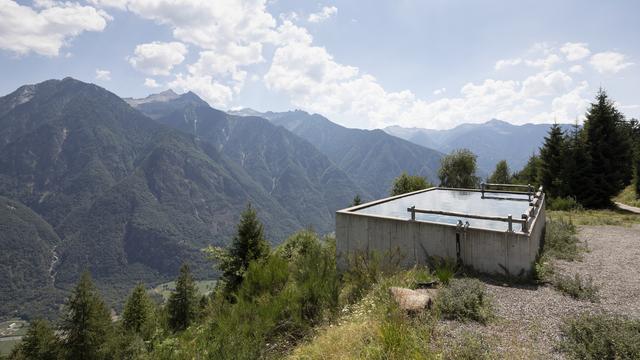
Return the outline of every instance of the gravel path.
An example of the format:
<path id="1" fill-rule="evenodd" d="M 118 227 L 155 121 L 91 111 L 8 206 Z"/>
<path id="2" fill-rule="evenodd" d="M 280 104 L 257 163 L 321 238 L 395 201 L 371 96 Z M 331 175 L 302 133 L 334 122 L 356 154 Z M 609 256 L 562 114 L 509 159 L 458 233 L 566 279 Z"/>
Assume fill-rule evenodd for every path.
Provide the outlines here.
<path id="1" fill-rule="evenodd" d="M 572 262 L 556 261 L 556 272 L 569 275 L 579 274 L 592 276 L 595 284 L 600 287 L 600 302 L 595 304 L 585 301 L 578 301 L 563 295 L 549 286 L 531 286 L 511 287 L 488 284 L 488 289 L 494 297 L 496 305 L 497 320 L 486 326 L 473 323 L 462 324 L 454 322 L 442 322 L 438 331 L 445 337 L 452 334 L 455 339 L 464 331 L 470 331 L 482 334 L 484 339 L 498 349 L 504 358 L 541 359 L 563 359 L 562 354 L 554 351 L 554 344 L 559 338 L 559 326 L 565 317 L 584 312 L 613 312 L 640 318 L 640 224 L 629 227 L 605 226 L 585 226 L 579 228 L 579 237 L 589 248 L 582 261 Z"/>

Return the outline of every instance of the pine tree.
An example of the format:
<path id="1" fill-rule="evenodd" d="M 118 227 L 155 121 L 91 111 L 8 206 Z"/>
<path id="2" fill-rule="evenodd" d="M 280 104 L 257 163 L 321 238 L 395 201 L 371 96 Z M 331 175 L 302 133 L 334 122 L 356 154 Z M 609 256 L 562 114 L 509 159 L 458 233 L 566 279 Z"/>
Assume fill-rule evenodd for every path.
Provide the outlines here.
<path id="1" fill-rule="evenodd" d="M 591 161 L 581 132 L 579 126 L 576 121 L 573 127 L 571 133 L 567 134 L 564 141 L 565 147 L 563 151 L 564 167 L 561 176 L 563 180 L 562 193 L 566 196 L 572 197 L 582 204 L 589 195 L 592 185 L 590 173 L 590 167 Z"/>
<path id="2" fill-rule="evenodd" d="M 506 160 L 502 160 L 496 164 L 496 168 L 492 175 L 490 176 L 488 180 L 490 183 L 507 184 L 511 183 L 511 177 L 509 168 Z"/>
<path id="3" fill-rule="evenodd" d="M 167 306 L 169 325 L 173 331 L 180 331 L 184 330 L 197 318 L 198 312 L 198 302 L 197 291 L 194 280 L 191 274 L 189 266 L 185 263 L 180 269 L 180 273 L 176 282 L 176 289 L 170 295 Z"/>
<path id="4" fill-rule="evenodd" d="M 564 156 L 563 152 L 564 144 L 564 138 L 562 130 L 558 124 L 553 124 L 549 131 L 542 148 L 540 150 L 540 158 L 539 181 L 548 195 L 552 197 L 560 197 L 565 196 L 562 190 L 562 174 L 564 167 Z"/>
<path id="5" fill-rule="evenodd" d="M 138 284 L 133 290 L 126 302 L 122 318 L 122 325 L 125 330 L 138 334 L 145 340 L 149 340 L 155 330 L 153 304 L 147 293 L 143 284 Z"/>
<path id="6" fill-rule="evenodd" d="M 361 204 L 362 202 L 361 198 L 360 198 L 359 194 L 356 194 L 352 201 L 351 207 L 352 206 L 357 206 Z"/>
<path id="7" fill-rule="evenodd" d="M 237 233 L 234 237 L 229 249 L 209 248 L 209 253 L 211 257 L 218 261 L 218 267 L 223 273 L 221 277 L 225 285 L 225 290 L 227 294 L 234 293 L 241 284 L 250 262 L 257 260 L 266 258 L 270 252 L 270 247 L 264 236 L 263 226 L 258 219 L 256 211 L 249 204 L 246 209 L 242 214 L 237 229 Z"/>
<path id="8" fill-rule="evenodd" d="M 103 359 L 105 355 L 102 348 L 111 334 L 112 329 L 110 315 L 108 310 L 98 293 L 93 284 L 89 273 L 85 271 L 82 275 L 71 295 L 66 306 L 66 313 L 62 324 L 62 328 L 64 336 L 64 348 L 66 352 L 66 358 L 75 360 L 94 359 Z"/>
<path id="9" fill-rule="evenodd" d="M 640 157 L 636 160 L 635 165 L 635 190 L 636 198 L 640 200 Z"/>
<path id="10" fill-rule="evenodd" d="M 624 119 L 621 113 L 616 109 L 604 90 L 600 89 L 596 97 L 596 102 L 591 104 L 587 114 L 584 126 L 586 137 L 586 148 L 591 161 L 589 175 L 592 181 L 592 186 L 584 200 L 584 204 L 588 207 L 599 208 L 611 206 L 611 198 L 621 191 L 631 180 L 631 146 L 629 137 L 624 128 Z"/>
<path id="11" fill-rule="evenodd" d="M 37 319 L 32 321 L 26 334 L 22 339 L 21 343 L 17 346 L 10 358 L 20 359 L 47 360 L 56 360 L 60 358 L 61 354 L 61 347 L 60 341 L 57 337 L 47 321 Z"/>

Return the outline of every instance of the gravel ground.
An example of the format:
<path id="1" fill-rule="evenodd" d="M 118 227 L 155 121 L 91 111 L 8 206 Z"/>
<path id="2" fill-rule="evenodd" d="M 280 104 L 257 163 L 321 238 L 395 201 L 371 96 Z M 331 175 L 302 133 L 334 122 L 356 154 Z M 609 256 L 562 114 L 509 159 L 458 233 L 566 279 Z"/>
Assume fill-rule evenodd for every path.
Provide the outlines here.
<path id="1" fill-rule="evenodd" d="M 540 359 L 564 359 L 563 355 L 554 350 L 554 345 L 560 337 L 559 328 L 563 318 L 583 312 L 613 312 L 640 318 L 640 224 L 629 227 L 605 226 L 584 226 L 579 228 L 578 237 L 587 244 L 589 251 L 584 254 L 583 260 L 574 262 L 556 261 L 556 272 L 572 276 L 577 273 L 592 276 L 595 284 L 600 287 L 600 301 L 596 303 L 575 300 L 558 292 L 550 286 L 526 286 L 512 287 L 487 284 L 489 292 L 493 295 L 496 307 L 497 320 L 485 326 L 474 323 L 461 324 L 453 321 L 442 322 L 438 329 L 444 342 L 454 341 L 464 332 L 470 331 L 479 334 L 499 352 L 498 356 L 505 358 Z"/>

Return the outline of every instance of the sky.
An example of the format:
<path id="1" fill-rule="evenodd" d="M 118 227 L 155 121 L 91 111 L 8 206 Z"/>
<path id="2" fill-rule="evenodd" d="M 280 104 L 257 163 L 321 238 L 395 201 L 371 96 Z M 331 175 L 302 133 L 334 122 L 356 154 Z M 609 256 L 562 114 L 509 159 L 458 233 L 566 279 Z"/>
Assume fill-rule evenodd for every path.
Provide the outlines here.
<path id="1" fill-rule="evenodd" d="M 94 83 L 124 97 L 142 97 L 171 88 L 177 92 L 193 91 L 214 107 L 224 110 L 249 107 L 259 111 L 282 111 L 298 109 L 321 114 L 347 127 L 372 129 L 395 125 L 446 130 L 463 123 L 480 123 L 495 118 L 516 124 L 582 122 L 587 107 L 602 86 L 625 116 L 640 118 L 640 1 L 481 1 L 361 0 L 327 1 L 273 0 L 146 0 L 24 1 L 0 0 L 0 95 L 8 94 L 22 85 L 68 76 Z"/>

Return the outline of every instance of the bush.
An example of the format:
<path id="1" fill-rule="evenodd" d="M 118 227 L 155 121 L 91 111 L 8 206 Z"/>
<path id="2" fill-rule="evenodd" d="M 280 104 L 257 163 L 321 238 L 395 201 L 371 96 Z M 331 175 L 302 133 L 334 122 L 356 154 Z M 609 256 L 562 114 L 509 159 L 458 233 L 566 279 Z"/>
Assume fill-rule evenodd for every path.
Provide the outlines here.
<path id="1" fill-rule="evenodd" d="M 572 222 L 561 219 L 557 220 L 549 219 L 546 224 L 544 247 L 543 252 L 548 255 L 555 258 L 570 261 L 578 260 L 581 258 L 581 254 L 585 251 L 585 247 L 580 245 L 580 241 L 576 235 L 576 227 Z"/>
<path id="2" fill-rule="evenodd" d="M 339 284 L 335 261 L 335 247 L 333 242 L 320 240 L 316 234 L 305 231 L 294 235 L 265 260 L 258 260 L 250 263 L 236 296 L 236 303 L 222 301 L 211 318 L 208 327 L 207 353 L 213 358 L 254 359 L 278 352 L 309 334 L 312 328 L 336 311 Z"/>
<path id="3" fill-rule="evenodd" d="M 591 276 L 583 278 L 578 274 L 573 277 L 557 274 L 553 280 L 554 287 L 563 293 L 579 300 L 587 300 L 593 302 L 597 302 L 599 298 L 598 295 L 599 288 L 594 284 Z"/>
<path id="4" fill-rule="evenodd" d="M 451 258 L 444 258 L 432 257 L 431 260 L 432 266 L 434 270 L 434 274 L 442 284 L 448 284 L 455 275 L 458 267 L 455 259 Z"/>
<path id="5" fill-rule="evenodd" d="M 561 327 L 562 337 L 558 348 L 572 359 L 640 359 L 640 321 L 616 315 L 599 314 L 595 315 L 583 314 L 573 318 L 566 319 Z"/>
<path id="6" fill-rule="evenodd" d="M 561 211 L 571 211 L 575 210 L 576 211 L 583 210 L 582 205 L 573 197 L 561 197 L 559 198 L 548 198 L 546 206 L 548 210 Z"/>
<path id="7" fill-rule="evenodd" d="M 471 320 L 486 324 L 493 315 L 493 307 L 492 300 L 487 293 L 485 284 L 476 279 L 465 278 L 461 279 L 452 279 L 448 286 L 441 289 L 437 299 L 437 306 L 444 318 L 465 321 Z"/>
<path id="8" fill-rule="evenodd" d="M 355 253 L 349 260 L 348 270 L 344 273 L 342 278 L 343 284 L 342 292 L 340 295 L 342 304 L 350 304 L 359 300 L 372 286 L 378 282 L 383 275 L 396 273 L 399 268 L 399 261 L 400 259 L 398 249 L 394 252 L 387 252 L 383 254 L 375 252 L 369 254 L 363 253 Z"/>

